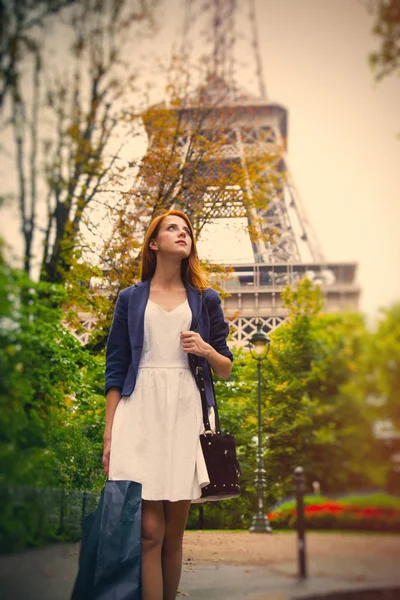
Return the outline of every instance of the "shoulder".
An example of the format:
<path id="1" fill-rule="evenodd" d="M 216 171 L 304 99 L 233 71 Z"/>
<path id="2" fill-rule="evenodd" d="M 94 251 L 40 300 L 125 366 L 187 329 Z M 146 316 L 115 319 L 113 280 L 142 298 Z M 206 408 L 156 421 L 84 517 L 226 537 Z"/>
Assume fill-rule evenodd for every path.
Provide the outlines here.
<path id="1" fill-rule="evenodd" d="M 132 293 L 133 292 L 138 289 L 144 288 L 148 282 L 144 281 L 140 281 L 140 282 L 134 284 L 126 288 L 125 288 L 119 292 L 119 296 L 125 299 L 129 298 Z"/>
<path id="2" fill-rule="evenodd" d="M 220 296 L 218 292 L 212 288 L 208 288 L 202 291 L 204 292 L 202 293 L 205 304 L 210 308 L 214 308 L 221 303 L 221 301 Z"/>
<path id="3" fill-rule="evenodd" d="M 130 286 L 119 291 L 118 296 L 116 302 L 116 306 L 127 310 L 129 303 L 130 305 L 130 300 L 132 296 L 135 292 L 140 290 L 145 282 L 140 282 Z"/>

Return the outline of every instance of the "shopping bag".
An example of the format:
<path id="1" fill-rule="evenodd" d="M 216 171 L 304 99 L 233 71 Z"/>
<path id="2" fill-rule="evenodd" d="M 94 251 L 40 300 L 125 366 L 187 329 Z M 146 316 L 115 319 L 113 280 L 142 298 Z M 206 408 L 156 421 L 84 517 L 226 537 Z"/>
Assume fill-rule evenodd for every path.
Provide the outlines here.
<path id="1" fill-rule="evenodd" d="M 104 486 L 97 509 L 84 518 L 78 573 L 72 593 L 71 600 L 141 600 L 141 484 L 133 481 L 109 481 Z"/>

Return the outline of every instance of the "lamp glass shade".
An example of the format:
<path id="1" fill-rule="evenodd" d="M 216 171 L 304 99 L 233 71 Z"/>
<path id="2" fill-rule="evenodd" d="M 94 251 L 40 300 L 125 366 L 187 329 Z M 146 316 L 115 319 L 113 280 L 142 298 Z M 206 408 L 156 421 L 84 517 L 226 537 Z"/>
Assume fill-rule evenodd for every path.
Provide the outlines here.
<path id="1" fill-rule="evenodd" d="M 255 341 L 253 344 L 255 354 L 260 355 L 262 355 L 265 349 L 266 345 L 266 343 L 265 342 L 260 340 L 261 341 Z"/>
<path id="2" fill-rule="evenodd" d="M 258 356 L 262 355 L 266 346 L 269 346 L 270 340 L 263 330 L 262 325 L 259 321 L 257 324 L 257 330 L 255 334 L 251 337 L 250 342 L 255 352 Z"/>

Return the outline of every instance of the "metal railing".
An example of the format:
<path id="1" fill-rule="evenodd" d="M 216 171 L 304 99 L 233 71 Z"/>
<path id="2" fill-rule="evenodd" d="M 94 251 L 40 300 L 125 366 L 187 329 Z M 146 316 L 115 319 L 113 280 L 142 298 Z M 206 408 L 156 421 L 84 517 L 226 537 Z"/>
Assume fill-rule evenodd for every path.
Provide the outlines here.
<path id="1" fill-rule="evenodd" d="M 77 542 L 81 538 L 83 518 L 96 507 L 101 494 L 84 491 L 28 487 L 29 486 L 1 486 L 0 491 L 0 504 L 1 508 L 0 525 L 0 533 L 2 549 L 12 548 L 16 542 L 17 546 L 24 545 L 24 539 L 29 546 L 37 540 L 54 539 L 58 538 Z"/>

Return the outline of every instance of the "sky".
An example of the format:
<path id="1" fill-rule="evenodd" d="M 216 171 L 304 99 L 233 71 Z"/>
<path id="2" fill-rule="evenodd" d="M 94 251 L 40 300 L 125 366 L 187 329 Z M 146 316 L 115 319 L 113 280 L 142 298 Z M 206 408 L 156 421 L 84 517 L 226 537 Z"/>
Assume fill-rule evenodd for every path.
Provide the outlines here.
<path id="1" fill-rule="evenodd" d="M 271 99 L 284 105 L 289 111 L 288 154 L 289 164 L 309 219 L 319 239 L 326 258 L 333 261 L 355 261 L 359 264 L 358 281 L 362 289 L 360 309 L 370 315 L 375 315 L 378 308 L 400 299 L 400 279 L 399 275 L 400 239 L 397 226 L 400 220 L 400 138 L 395 138 L 400 132 L 400 78 L 393 77 L 376 85 L 366 58 L 378 43 L 371 34 L 372 21 L 363 4 L 356 0 L 259 0 L 257 4 L 258 24 L 265 82 Z"/>
<path id="2" fill-rule="evenodd" d="M 288 163 L 309 220 L 319 239 L 325 258 L 329 261 L 354 261 L 358 263 L 357 283 L 363 288 L 359 308 L 371 318 L 375 317 L 379 308 L 400 299 L 400 281 L 398 265 L 400 254 L 400 236 L 398 232 L 400 217 L 400 78 L 394 75 L 376 84 L 368 63 L 368 54 L 377 47 L 378 41 L 371 33 L 373 22 L 362 0 L 256 0 L 257 27 L 268 101 L 283 105 L 289 111 L 288 146 Z M 146 50 L 146 44 L 137 55 L 138 59 L 150 49 L 155 57 L 167 59 L 182 19 L 182 0 L 165 0 L 158 14 L 159 31 Z M 212 252 L 215 259 L 253 260 L 249 243 L 239 232 L 228 235 L 224 227 L 217 236 L 212 229 Z M 237 64 L 238 84 L 254 93 L 254 71 L 247 31 L 248 21 L 241 15 L 238 25 L 240 55 Z M 211 243 L 206 240 L 198 246 L 204 257 L 211 252 Z M 16 236 L 16 227 L 10 229 L 3 216 L 0 227 Z M 0 173 L 1 185 L 4 190 L 4 168 Z"/>

